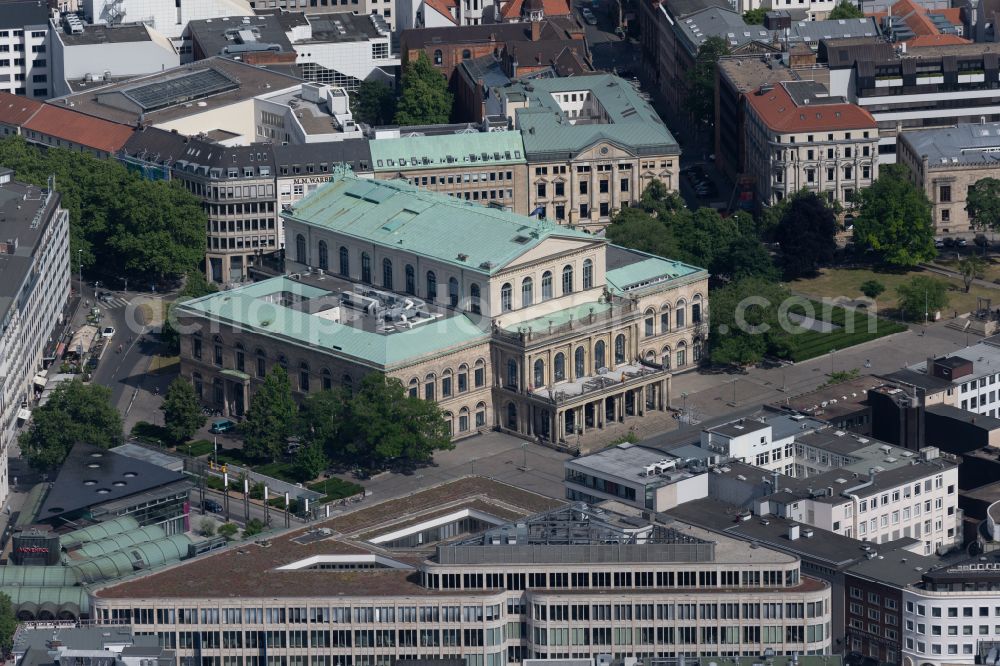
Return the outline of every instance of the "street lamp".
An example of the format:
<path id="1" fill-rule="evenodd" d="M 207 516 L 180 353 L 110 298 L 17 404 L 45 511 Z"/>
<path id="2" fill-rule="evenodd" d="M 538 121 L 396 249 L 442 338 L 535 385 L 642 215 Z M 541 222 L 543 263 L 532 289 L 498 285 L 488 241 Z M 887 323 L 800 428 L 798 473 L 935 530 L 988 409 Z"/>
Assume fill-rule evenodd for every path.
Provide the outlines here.
<path id="1" fill-rule="evenodd" d="M 78 258 L 79 280 L 79 287 L 81 298 L 83 294 L 82 267 L 82 248 L 78 248 Z"/>

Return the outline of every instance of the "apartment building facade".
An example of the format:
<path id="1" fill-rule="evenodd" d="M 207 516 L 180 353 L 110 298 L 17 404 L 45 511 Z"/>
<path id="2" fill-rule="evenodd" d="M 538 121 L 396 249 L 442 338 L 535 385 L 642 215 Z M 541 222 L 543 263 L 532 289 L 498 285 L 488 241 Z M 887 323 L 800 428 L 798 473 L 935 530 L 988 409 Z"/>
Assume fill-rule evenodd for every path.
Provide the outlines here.
<path id="1" fill-rule="evenodd" d="M 754 93 L 746 96 L 746 159 L 748 172 L 755 180 L 760 203 L 772 205 L 803 189 L 813 191 L 831 201 L 849 207 L 855 192 L 870 185 L 878 175 L 878 127 L 873 117 L 865 110 L 840 98 L 828 97 L 822 85 L 812 81 L 795 81 L 763 86 Z"/>
<path id="2" fill-rule="evenodd" d="M 5 3 L 0 11 L 0 90 L 36 99 L 46 99 L 53 95 L 51 76 L 51 40 L 48 5 L 34 0 L 18 0 L 14 2 Z"/>
<path id="3" fill-rule="evenodd" d="M 70 292 L 69 220 L 51 180 L 48 188 L 43 189 L 15 181 L 13 172 L 5 169 L 0 172 L 0 234 L 5 240 L 0 246 L 0 263 L 3 273 L 2 287 L 3 307 L 0 316 L 0 448 L 0 502 L 6 502 L 9 495 L 8 453 L 18 433 L 18 426 L 31 417 L 26 407 L 32 397 L 34 378 L 42 366 L 44 350 L 50 345 L 55 328 L 61 322 Z"/>

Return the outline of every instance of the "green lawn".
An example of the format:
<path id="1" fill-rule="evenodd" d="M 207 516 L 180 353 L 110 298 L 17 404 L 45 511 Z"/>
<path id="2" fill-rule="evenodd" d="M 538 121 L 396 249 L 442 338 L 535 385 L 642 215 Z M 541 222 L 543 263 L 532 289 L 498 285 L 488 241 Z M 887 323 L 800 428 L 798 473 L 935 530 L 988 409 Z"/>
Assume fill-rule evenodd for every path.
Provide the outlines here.
<path id="1" fill-rule="evenodd" d="M 160 426 L 143 421 L 139 421 L 132 427 L 131 436 L 137 440 L 144 443 L 156 446 L 163 446 L 165 442 L 169 441 L 166 429 L 162 426 Z"/>
<path id="2" fill-rule="evenodd" d="M 813 317 L 818 320 L 828 322 L 841 327 L 833 331 L 827 332 L 807 330 L 794 336 L 794 346 L 790 359 L 796 362 L 814 358 L 835 350 L 839 350 L 888 335 L 906 330 L 905 326 L 893 321 L 872 316 L 863 310 L 834 307 L 824 310 L 823 304 L 813 301 Z M 807 315 L 805 307 L 801 305 L 789 307 L 789 311 Z"/>
<path id="3" fill-rule="evenodd" d="M 321 502 L 327 502 L 348 497 L 364 492 L 364 488 L 357 484 L 334 477 L 309 484 L 306 487 L 310 490 L 317 492 L 323 493 L 324 497 L 319 500 Z"/>
<path id="4" fill-rule="evenodd" d="M 177 447 L 177 451 L 193 457 L 198 457 L 210 454 L 213 452 L 213 442 L 203 439 L 192 441 L 184 445 Z"/>
<path id="5" fill-rule="evenodd" d="M 978 296 L 992 299 L 994 304 L 1000 304 L 1000 289 L 995 290 L 986 287 L 974 286 L 969 293 L 965 293 L 964 285 L 960 279 L 954 278 L 950 279 L 931 272 L 916 270 L 901 272 L 886 272 L 863 268 L 833 268 L 821 270 L 820 274 L 813 278 L 795 280 L 786 285 L 794 292 L 813 298 L 844 299 L 854 300 L 864 298 L 859 289 L 861 284 L 868 280 L 876 280 L 885 286 L 886 290 L 877 300 L 878 310 L 884 314 L 892 316 L 897 305 L 897 287 L 917 275 L 926 275 L 943 281 L 949 284 L 949 304 L 942 312 L 942 317 L 950 317 L 955 310 L 960 314 L 975 310 Z"/>

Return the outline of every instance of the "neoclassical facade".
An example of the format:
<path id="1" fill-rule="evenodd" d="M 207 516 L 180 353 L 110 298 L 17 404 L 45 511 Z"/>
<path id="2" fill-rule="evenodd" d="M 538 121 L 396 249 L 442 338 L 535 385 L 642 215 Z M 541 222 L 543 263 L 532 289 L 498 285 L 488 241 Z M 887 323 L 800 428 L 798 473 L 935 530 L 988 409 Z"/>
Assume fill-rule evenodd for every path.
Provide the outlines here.
<path id="1" fill-rule="evenodd" d="M 436 401 L 446 413 L 456 438 L 494 427 L 554 444 L 566 444 L 568 435 L 669 407 L 670 373 L 695 367 L 700 356 L 707 323 L 707 272 L 698 268 L 614 246 L 587 233 L 417 189 L 401 181 L 370 181 L 341 175 L 284 212 L 289 275 L 187 302 L 177 309 L 181 323 L 189 328 L 182 344 L 182 373 L 191 378 L 204 401 L 240 417 L 254 388 L 275 363 L 286 367 L 299 394 L 340 385 L 349 387 L 374 370 L 399 379 L 414 397 Z"/>

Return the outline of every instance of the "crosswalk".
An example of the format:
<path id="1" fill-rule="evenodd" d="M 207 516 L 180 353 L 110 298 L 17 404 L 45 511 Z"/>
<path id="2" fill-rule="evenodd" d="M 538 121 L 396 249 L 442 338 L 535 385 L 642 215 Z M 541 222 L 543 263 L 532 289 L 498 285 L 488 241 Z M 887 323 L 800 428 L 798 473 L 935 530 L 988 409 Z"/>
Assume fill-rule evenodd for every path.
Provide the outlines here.
<path id="1" fill-rule="evenodd" d="M 111 309 L 122 308 L 128 305 L 129 301 L 127 299 L 120 297 L 112 297 L 100 302 L 100 304 L 107 308 Z"/>

